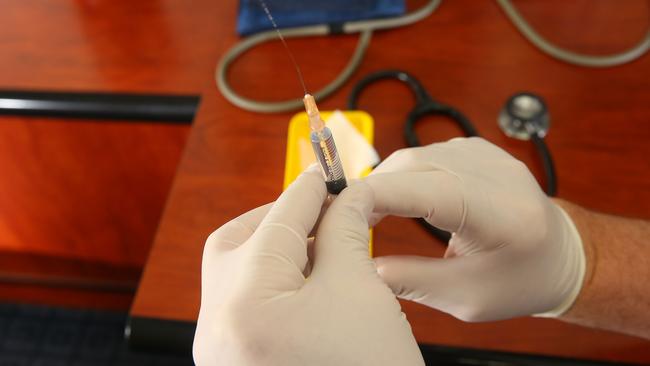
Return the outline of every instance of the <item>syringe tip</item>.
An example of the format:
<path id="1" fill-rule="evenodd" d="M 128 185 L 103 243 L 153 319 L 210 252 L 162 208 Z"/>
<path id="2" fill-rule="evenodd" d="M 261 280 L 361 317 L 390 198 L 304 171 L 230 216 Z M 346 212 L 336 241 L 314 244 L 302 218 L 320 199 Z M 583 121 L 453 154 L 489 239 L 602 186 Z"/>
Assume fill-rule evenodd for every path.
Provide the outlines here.
<path id="1" fill-rule="evenodd" d="M 313 96 L 309 94 L 305 94 L 305 95 L 303 99 L 304 105 L 307 113 L 310 115 L 318 114 L 319 113 L 315 100 Z"/>
<path id="2" fill-rule="evenodd" d="M 324 127 L 324 123 L 320 117 L 319 111 L 313 96 L 309 94 L 306 94 L 303 99 L 304 106 L 309 118 L 310 124 L 311 129 L 315 131 L 321 131 Z"/>

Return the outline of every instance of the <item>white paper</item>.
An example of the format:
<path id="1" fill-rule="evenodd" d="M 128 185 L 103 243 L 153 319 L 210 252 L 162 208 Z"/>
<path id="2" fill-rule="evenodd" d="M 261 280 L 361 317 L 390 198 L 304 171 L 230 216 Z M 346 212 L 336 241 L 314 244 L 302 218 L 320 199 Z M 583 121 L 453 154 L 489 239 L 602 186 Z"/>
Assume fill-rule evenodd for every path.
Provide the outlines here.
<path id="1" fill-rule="evenodd" d="M 348 179 L 358 179 L 367 169 L 372 167 L 379 163 L 380 159 L 374 147 L 368 143 L 364 137 L 347 119 L 344 114 L 339 111 L 335 111 L 325 122 L 327 127 L 331 129 L 344 170 L 345 174 Z M 316 160 L 310 141 L 303 139 L 299 139 L 298 144 L 302 168 L 305 169 Z"/>

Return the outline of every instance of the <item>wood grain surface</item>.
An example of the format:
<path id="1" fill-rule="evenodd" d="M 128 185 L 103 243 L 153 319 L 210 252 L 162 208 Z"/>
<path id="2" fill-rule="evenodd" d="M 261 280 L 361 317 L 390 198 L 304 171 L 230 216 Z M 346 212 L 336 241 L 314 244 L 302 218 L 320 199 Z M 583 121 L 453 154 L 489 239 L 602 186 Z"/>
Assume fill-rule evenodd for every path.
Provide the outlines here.
<path id="1" fill-rule="evenodd" d="M 146 259 L 189 130 L 189 126 L 169 126 L 157 124 L 15 117 L 0 116 L 0 251 L 29 253 L 141 267 Z M 70 1 L 48 0 L 4 1 L 0 7 L 0 89 L 197 94 L 210 82 L 220 38 L 213 21 L 218 14 L 218 3 L 212 0 L 184 1 L 162 0 L 140 1 L 120 0 Z"/>
<path id="2" fill-rule="evenodd" d="M 532 47 L 518 34 L 493 1 L 444 1 L 438 11 L 426 20 L 406 28 L 376 34 L 356 79 L 374 70 L 400 67 L 419 77 L 434 98 L 459 108 L 476 124 L 481 134 L 525 162 L 538 177 L 541 168 L 531 144 L 506 138 L 496 126 L 497 113 L 509 95 L 525 89 L 545 97 L 553 120 L 547 141 L 556 161 L 559 180 L 559 196 L 590 208 L 606 212 L 650 219 L 650 61 L 650 56 L 624 66 L 606 69 L 579 68 L 551 59 Z M 132 315 L 195 321 L 199 304 L 201 251 L 209 233 L 238 214 L 275 199 L 281 191 L 287 128 L 291 114 L 262 115 L 243 111 L 229 104 L 212 85 L 203 92 L 203 101 L 180 166 L 132 310 Z M 564 324 L 554 320 L 528 318 L 469 325 L 440 312 L 403 301 L 404 310 L 419 342 L 584 358 L 650 363 L 650 342 L 641 339 Z M 593 52 L 621 50 L 639 39 L 648 25 L 648 9 L 645 1 L 539 1 L 515 1 L 541 33 L 562 45 Z M 236 88 L 249 96 L 272 99 L 300 96 L 300 88 L 279 43 L 265 45 L 250 52 L 232 69 L 231 79 Z M 376 122 L 376 145 L 382 157 L 405 145 L 401 136 L 403 118 L 414 103 L 407 90 L 393 82 L 384 82 L 365 93 L 359 106 L 372 114 Z M 340 70 L 355 46 L 355 36 L 340 36 L 323 39 L 297 40 L 289 42 L 312 90 L 322 86 Z M 389 218 L 376 227 L 376 255 L 411 254 L 440 256 L 444 248 L 411 220 Z M 237 40 L 232 35 L 236 2 L 220 2 L 217 29 L 225 41 L 217 48 L 220 54 Z M 419 130 L 423 141 L 435 143 L 457 135 L 459 130 L 447 121 L 435 118 Z M 350 84 L 320 105 L 322 110 L 344 108 Z"/>
<path id="3" fill-rule="evenodd" d="M 47 0 L 4 1 L 0 15 L 0 48 L 4 52 L 0 62 L 0 86 L 4 88 L 53 89 L 73 90 L 178 93 L 198 94 L 208 82 L 216 60 L 216 52 L 222 40 L 215 18 L 220 16 L 220 5 L 210 0 L 181 1 L 167 0 L 134 1 L 126 0 L 81 0 L 69 1 Z"/>
<path id="4" fill-rule="evenodd" d="M 140 267 L 113 265 L 85 260 L 77 260 L 22 253 L 5 253 L 0 254 L 0 297 L 2 302 L 33 303 L 60 306 L 83 308 L 95 308 L 121 310 L 127 309 L 131 303 L 141 272 Z"/>

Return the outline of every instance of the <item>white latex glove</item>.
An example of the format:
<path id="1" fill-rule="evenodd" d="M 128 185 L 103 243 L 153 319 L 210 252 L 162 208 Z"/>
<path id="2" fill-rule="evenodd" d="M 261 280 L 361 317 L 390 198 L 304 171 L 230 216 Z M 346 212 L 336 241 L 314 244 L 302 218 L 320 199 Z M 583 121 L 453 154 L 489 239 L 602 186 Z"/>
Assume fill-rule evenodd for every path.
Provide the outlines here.
<path id="1" fill-rule="evenodd" d="M 415 301 L 440 310 L 466 321 L 490 321 L 534 314 L 541 316 L 557 316 L 569 309 L 580 291 L 585 271 L 585 259 L 580 236 L 567 214 L 546 196 L 524 164 L 499 148 L 480 138 L 463 139 L 398 151 L 385 160 L 365 181 L 374 189 L 376 210 L 379 215 L 390 214 L 409 217 L 422 217 L 435 226 L 454 233 L 444 259 L 404 256 L 376 258 L 379 274 L 399 297 Z"/>
<path id="2" fill-rule="evenodd" d="M 423 361 L 409 324 L 392 292 L 378 276 L 374 262 L 368 257 L 368 217 L 373 209 L 372 191 L 365 183 L 359 182 L 347 188 L 333 201 L 320 221 L 315 238 L 313 258 L 308 257 L 308 236 L 317 221 L 327 194 L 322 175 L 317 168 L 305 172 L 272 204 L 251 211 L 225 224 L 208 238 L 204 251 L 202 271 L 202 298 L 194 345 L 194 357 L 197 365 L 283 365 L 422 365 Z M 312 271 L 307 279 L 304 274 L 309 262 Z"/>

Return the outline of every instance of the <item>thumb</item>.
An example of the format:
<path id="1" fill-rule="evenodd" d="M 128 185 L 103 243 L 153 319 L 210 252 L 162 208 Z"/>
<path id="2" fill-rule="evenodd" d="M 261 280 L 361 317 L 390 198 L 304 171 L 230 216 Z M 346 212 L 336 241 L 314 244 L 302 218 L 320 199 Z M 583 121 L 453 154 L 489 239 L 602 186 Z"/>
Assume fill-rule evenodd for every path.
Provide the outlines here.
<path id="1" fill-rule="evenodd" d="M 327 210 L 320 223 L 316 236 L 314 252 L 315 259 L 312 277 L 324 273 L 349 274 L 363 268 L 369 273 L 375 273 L 374 265 L 369 256 L 369 221 L 373 208 L 373 192 L 365 182 L 357 181 L 345 189 L 336 197 Z"/>
<path id="2" fill-rule="evenodd" d="M 449 259 L 444 259 L 415 256 L 392 256 L 375 258 L 376 267 L 380 276 L 397 297 L 416 302 L 447 313 L 466 321 L 476 320 L 480 315 L 481 294 L 480 281 L 474 262 L 479 255 L 466 257 L 456 257 Z"/>

